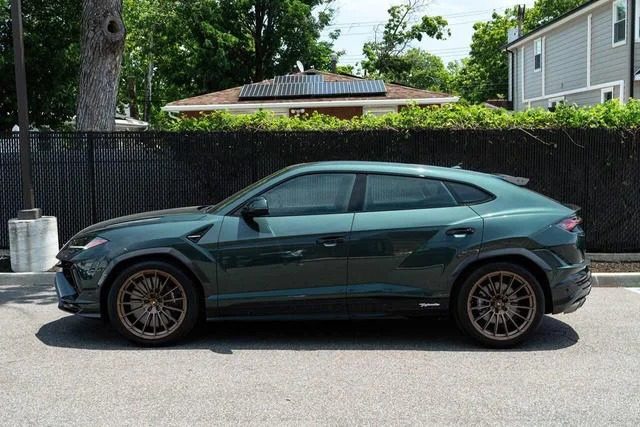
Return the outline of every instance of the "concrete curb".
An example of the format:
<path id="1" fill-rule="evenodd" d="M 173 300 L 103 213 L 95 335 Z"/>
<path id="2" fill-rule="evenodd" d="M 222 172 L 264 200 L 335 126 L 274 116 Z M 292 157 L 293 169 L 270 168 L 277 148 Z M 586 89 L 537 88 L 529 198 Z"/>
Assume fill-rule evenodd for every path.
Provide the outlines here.
<path id="1" fill-rule="evenodd" d="M 592 262 L 613 262 L 617 263 L 626 262 L 640 262 L 640 253 L 588 253 L 587 256 Z"/>
<path id="2" fill-rule="evenodd" d="M 53 286 L 53 282 L 55 273 L 51 272 L 44 272 L 42 273 L 0 273 L 0 285 L 20 285 L 24 286 L 35 285 L 42 285 Z M 593 287 L 640 287 L 640 273 L 593 273 Z"/>
<path id="3" fill-rule="evenodd" d="M 631 272 L 633 273 L 595 273 L 592 275 L 593 279 L 593 286 L 598 287 L 640 287 L 640 273 Z"/>

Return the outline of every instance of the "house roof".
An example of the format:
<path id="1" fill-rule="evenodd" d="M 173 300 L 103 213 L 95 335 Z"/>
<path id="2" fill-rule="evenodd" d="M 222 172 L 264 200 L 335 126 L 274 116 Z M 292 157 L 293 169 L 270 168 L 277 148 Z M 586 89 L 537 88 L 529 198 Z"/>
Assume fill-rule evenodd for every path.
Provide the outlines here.
<path id="1" fill-rule="evenodd" d="M 163 108 L 169 110 L 178 110 L 180 106 L 204 106 L 213 105 L 220 106 L 229 105 L 240 106 L 245 105 L 249 107 L 259 104 L 293 104 L 303 101 L 307 103 L 317 103 L 343 101 L 367 101 L 376 100 L 393 101 L 433 99 L 445 102 L 454 102 L 458 100 L 449 94 L 418 89 L 394 83 L 385 83 L 387 91 L 385 95 L 360 96 L 356 97 L 324 97 L 310 98 L 306 97 L 282 99 L 271 99 L 267 101 L 247 100 L 241 100 L 239 97 L 242 86 L 180 100 L 169 103 Z M 361 77 L 343 74 L 338 74 L 314 70 L 313 73 L 323 74 L 325 82 L 362 80 Z M 266 80 L 260 83 L 269 84 L 274 80 Z"/>
<path id="2" fill-rule="evenodd" d="M 527 39 L 552 26 L 560 24 L 573 18 L 578 13 L 594 6 L 598 3 L 605 1 L 603 0 L 589 0 L 577 7 L 544 24 L 537 27 L 531 31 L 512 41 L 505 46 L 508 48 L 518 44 Z"/>

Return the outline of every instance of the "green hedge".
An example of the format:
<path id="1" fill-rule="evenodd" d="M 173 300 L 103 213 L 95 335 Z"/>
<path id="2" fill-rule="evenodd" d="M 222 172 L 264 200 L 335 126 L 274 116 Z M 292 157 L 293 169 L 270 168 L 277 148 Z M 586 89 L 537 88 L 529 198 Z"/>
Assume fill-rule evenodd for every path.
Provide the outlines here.
<path id="1" fill-rule="evenodd" d="M 227 112 L 216 112 L 195 118 L 173 118 L 168 115 L 162 117 L 159 124 L 160 129 L 170 131 L 221 131 L 244 130 L 291 131 L 335 131 L 390 129 L 404 130 L 409 129 L 504 129 L 521 128 L 525 129 L 554 128 L 595 128 L 636 129 L 640 124 L 640 100 L 632 100 L 625 106 L 616 101 L 590 107 L 560 106 L 554 113 L 543 109 L 532 109 L 522 112 L 510 112 L 503 109 L 494 109 L 479 105 L 451 104 L 440 107 L 419 108 L 414 106 L 397 113 L 391 113 L 381 116 L 367 115 L 346 120 L 319 114 L 301 117 L 279 117 L 269 112 L 263 111 L 249 115 L 234 115 Z"/>

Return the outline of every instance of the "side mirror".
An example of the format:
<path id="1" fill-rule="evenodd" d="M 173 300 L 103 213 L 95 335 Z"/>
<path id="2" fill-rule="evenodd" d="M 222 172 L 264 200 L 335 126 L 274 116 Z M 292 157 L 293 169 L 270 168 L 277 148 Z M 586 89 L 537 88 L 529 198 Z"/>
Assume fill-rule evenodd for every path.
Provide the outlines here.
<path id="1" fill-rule="evenodd" d="M 251 218 L 265 216 L 269 214 L 268 201 L 263 197 L 257 197 L 252 199 L 242 208 L 241 213 L 244 218 Z"/>

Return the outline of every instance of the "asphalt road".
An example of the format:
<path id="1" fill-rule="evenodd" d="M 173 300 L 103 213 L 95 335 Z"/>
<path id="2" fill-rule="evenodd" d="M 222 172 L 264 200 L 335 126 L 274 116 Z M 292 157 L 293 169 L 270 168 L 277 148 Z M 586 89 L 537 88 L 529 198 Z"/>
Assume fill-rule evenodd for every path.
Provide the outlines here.
<path id="1" fill-rule="evenodd" d="M 473 346 L 447 321 L 333 322 L 315 323 L 222 323 L 205 325 L 185 344 L 165 349 L 139 349 L 127 343 L 101 322 L 77 318 L 58 312 L 51 287 L 0 286 L 0 425 L 49 424 L 115 425 L 274 424 L 473 424 L 486 425 L 505 424 L 640 425 L 640 294 L 626 289 L 595 289 L 584 308 L 571 315 L 547 317 L 537 335 L 527 345 L 511 351 L 492 351 Z"/>

